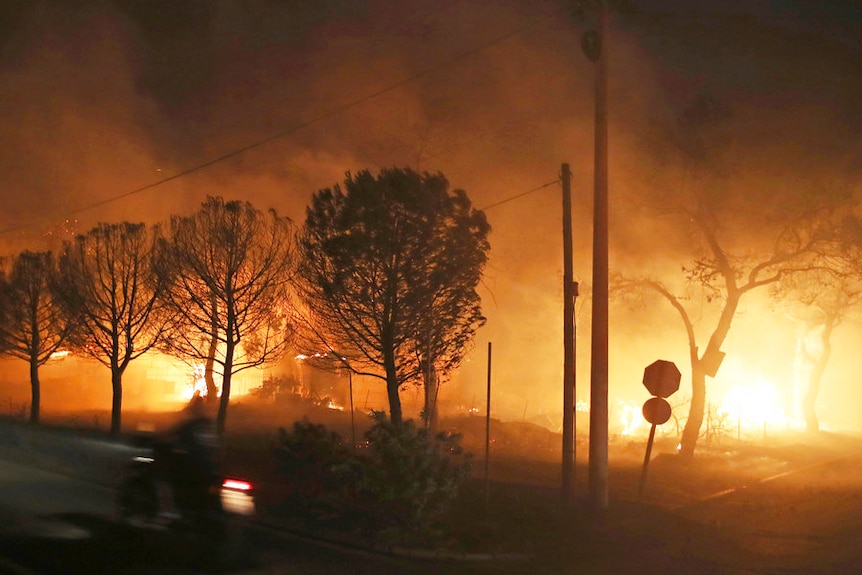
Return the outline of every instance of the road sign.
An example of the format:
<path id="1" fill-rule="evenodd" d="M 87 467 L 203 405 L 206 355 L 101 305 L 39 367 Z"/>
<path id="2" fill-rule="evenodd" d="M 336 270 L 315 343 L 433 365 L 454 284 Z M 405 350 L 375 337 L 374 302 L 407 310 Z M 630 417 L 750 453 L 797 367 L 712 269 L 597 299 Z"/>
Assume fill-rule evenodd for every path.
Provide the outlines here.
<path id="1" fill-rule="evenodd" d="M 643 384 L 652 395 L 661 398 L 667 398 L 679 389 L 681 374 L 673 362 L 662 360 L 658 360 L 645 368 L 643 379 Z"/>
<path id="2" fill-rule="evenodd" d="M 667 422 L 671 415 L 671 407 L 667 400 L 660 397 L 652 397 L 646 401 L 642 408 L 642 412 L 646 420 L 653 425 L 661 425 Z"/>

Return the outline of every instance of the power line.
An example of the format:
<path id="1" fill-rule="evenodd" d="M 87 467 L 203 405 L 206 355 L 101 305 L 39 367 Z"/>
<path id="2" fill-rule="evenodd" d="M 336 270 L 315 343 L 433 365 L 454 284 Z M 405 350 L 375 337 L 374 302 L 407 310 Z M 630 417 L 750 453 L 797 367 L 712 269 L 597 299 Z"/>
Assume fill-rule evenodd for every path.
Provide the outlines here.
<path id="1" fill-rule="evenodd" d="M 298 123 L 272 135 L 156 181 L 114 196 L 64 212 L 69 217 L 149 190 L 199 171 L 263 146 L 314 124 L 333 117 L 352 108 L 367 102 L 469 58 L 489 48 L 519 35 L 551 18 L 552 16 L 544 15 L 515 30 L 497 37 L 485 43 L 465 51 L 449 59 L 424 69 L 375 91 L 350 101 L 304 121 Z M 0 230 L 0 235 L 9 233 L 30 227 L 43 218 Z"/>
<path id="2" fill-rule="evenodd" d="M 490 209 L 539 191 L 552 185 L 560 183 L 560 179 L 555 179 L 555 180 L 548 182 L 530 190 L 522 192 L 481 208 L 482 212 Z"/>

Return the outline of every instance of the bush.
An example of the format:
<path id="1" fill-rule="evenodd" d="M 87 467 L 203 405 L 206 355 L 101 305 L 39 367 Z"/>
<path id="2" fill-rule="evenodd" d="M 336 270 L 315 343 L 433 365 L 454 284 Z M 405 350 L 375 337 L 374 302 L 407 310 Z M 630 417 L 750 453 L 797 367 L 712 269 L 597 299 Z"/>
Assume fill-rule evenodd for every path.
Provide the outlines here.
<path id="1" fill-rule="evenodd" d="M 429 535 L 433 532 L 436 522 L 449 511 L 470 471 L 470 456 L 462 452 L 460 434 L 441 433 L 433 435 L 423 428 L 417 428 L 412 421 L 394 424 L 375 413 L 375 424 L 365 435 L 365 443 L 355 451 L 350 449 L 336 433 L 327 431 L 324 426 L 311 424 L 306 421 L 295 424 L 293 434 L 280 430 L 279 460 L 295 489 L 296 508 L 312 520 L 336 519 L 340 527 L 353 527 L 372 534 L 403 538 Z"/>
<path id="2" fill-rule="evenodd" d="M 316 519 L 322 519 L 340 514 L 338 510 L 346 496 L 343 492 L 350 485 L 345 480 L 347 462 L 353 457 L 352 450 L 346 445 L 338 434 L 327 430 L 324 425 L 311 423 L 307 420 L 295 422 L 292 434 L 282 428 L 278 430 L 276 457 L 279 471 L 285 475 L 291 488 L 290 501 L 299 512 L 309 515 Z"/>
<path id="3" fill-rule="evenodd" d="M 412 421 L 394 424 L 377 415 L 376 423 L 366 434 L 366 444 L 359 457 L 361 463 L 357 489 L 360 511 L 375 528 L 383 530 L 393 528 L 415 534 L 426 532 L 434 522 L 448 512 L 470 470 L 470 457 L 462 452 L 460 434 L 439 433 L 433 436 L 423 427 L 417 428 Z"/>
<path id="4" fill-rule="evenodd" d="M 263 381 L 261 386 L 253 388 L 249 391 L 250 396 L 266 401 L 275 401 L 280 398 L 284 397 L 288 397 L 294 394 L 294 390 L 299 386 L 296 378 L 291 378 L 284 376 L 277 376 L 270 375 Z"/>

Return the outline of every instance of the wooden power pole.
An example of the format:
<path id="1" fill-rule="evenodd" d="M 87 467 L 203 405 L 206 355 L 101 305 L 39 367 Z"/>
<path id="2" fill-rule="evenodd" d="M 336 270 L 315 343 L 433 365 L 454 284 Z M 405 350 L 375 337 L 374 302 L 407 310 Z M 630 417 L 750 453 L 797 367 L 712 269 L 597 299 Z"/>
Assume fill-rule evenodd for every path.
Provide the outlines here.
<path id="1" fill-rule="evenodd" d="M 593 285 L 591 351 L 590 417 L 589 450 L 589 487 L 591 504 L 595 511 L 604 511 L 608 504 L 608 171 L 607 94 L 608 13 L 605 0 L 599 0 L 599 30 L 585 33 L 582 45 L 587 56 L 595 64 L 595 125 L 593 263 L 592 277 Z"/>
<path id="2" fill-rule="evenodd" d="M 577 295 L 577 285 L 573 279 L 573 258 L 571 181 L 572 177 L 569 164 L 565 163 L 561 166 L 562 200 L 562 220 L 564 271 L 563 284 L 563 344 L 564 362 L 563 385 L 563 424 L 562 447 L 562 490 L 563 500 L 570 504 L 575 498 L 576 438 L 575 405 L 575 381 L 576 377 L 575 362 L 575 299 Z"/>

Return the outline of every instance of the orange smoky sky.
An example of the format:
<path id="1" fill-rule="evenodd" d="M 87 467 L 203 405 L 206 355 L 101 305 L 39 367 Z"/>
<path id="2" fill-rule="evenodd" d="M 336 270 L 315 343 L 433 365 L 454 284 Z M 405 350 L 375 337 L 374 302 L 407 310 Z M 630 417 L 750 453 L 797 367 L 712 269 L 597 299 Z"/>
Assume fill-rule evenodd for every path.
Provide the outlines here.
<path id="1" fill-rule="evenodd" d="M 37 0 L 4 2 L 0 10 L 0 238 L 6 253 L 43 247 L 47 239 L 85 230 L 99 221 L 157 221 L 196 209 L 208 194 L 246 200 L 301 221 L 312 193 L 339 182 L 346 172 L 400 165 L 441 172 L 486 212 L 493 228 L 491 257 L 481 289 L 488 323 L 477 335 L 475 349 L 442 397 L 454 404 L 480 403 L 484 395 L 487 341 L 494 344 L 493 384 L 500 417 L 558 417 L 562 392 L 562 268 L 560 188 L 554 183 L 564 161 L 573 169 L 575 273 L 584 294 L 578 303 L 579 399 L 587 401 L 591 236 L 593 69 L 579 45 L 592 20 L 574 15 L 573 2 L 512 0 L 493 2 L 442 1 L 114 0 L 63 3 Z M 721 2 L 632 0 L 627 11 L 613 15 L 609 40 L 611 267 L 660 274 L 679 285 L 681 265 L 692 257 L 690 231 L 655 202 L 684 192 L 689 172 L 679 153 L 681 115 L 699 96 L 707 95 L 729 110 L 714 130 L 708 150 L 735 167 L 726 174 L 727 187 L 737 195 L 775 201 L 786 193 L 800 194 L 826 180 L 859 191 L 862 114 L 862 53 L 859 9 L 849 2 L 763 1 L 730 10 Z M 611 394 L 641 400 L 640 370 L 658 356 L 676 360 L 686 374 L 686 348 L 677 319 L 660 303 L 611 311 Z M 729 347 L 747 348 L 750 337 L 742 328 Z M 769 313 L 769 302 L 743 310 L 750 316 Z M 789 353 L 781 341 L 774 354 Z"/>

